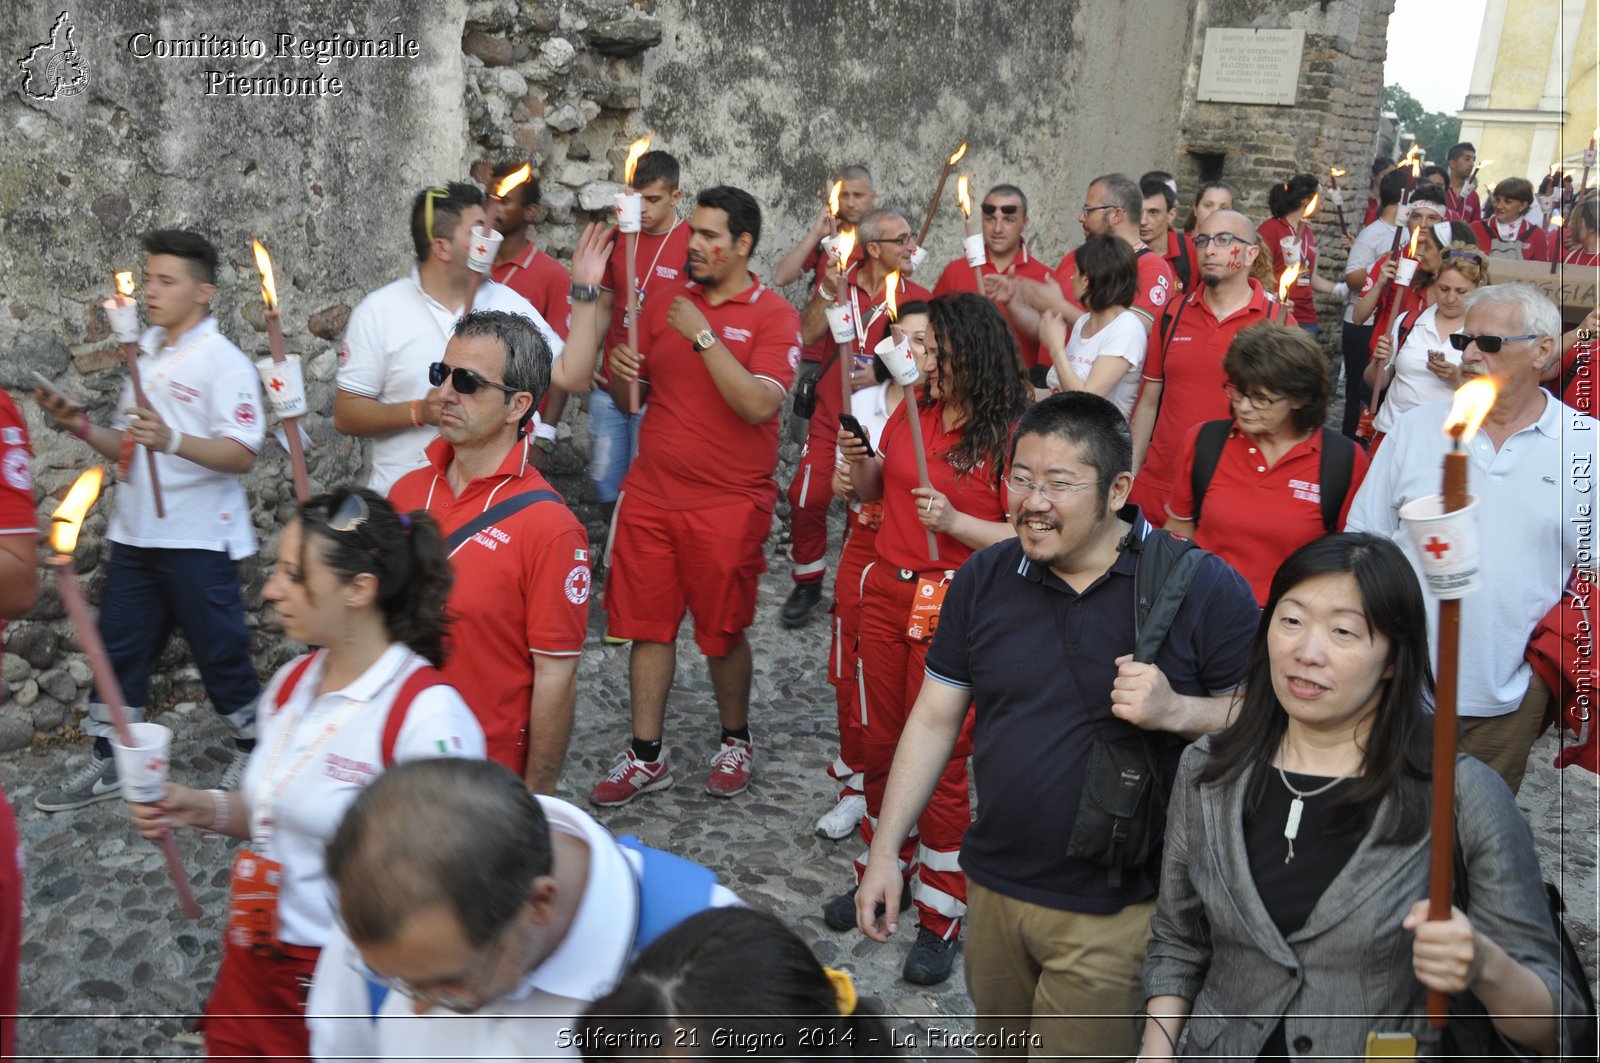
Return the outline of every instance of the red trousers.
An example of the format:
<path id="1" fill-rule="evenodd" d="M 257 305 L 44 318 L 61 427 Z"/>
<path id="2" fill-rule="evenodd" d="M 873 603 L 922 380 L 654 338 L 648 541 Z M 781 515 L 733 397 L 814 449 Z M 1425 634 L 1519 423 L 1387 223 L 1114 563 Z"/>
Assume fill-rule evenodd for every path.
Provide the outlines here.
<path id="1" fill-rule="evenodd" d="M 833 640 L 829 660 L 829 680 L 835 691 L 840 752 L 828 773 L 841 784 L 840 798 L 863 793 L 865 703 L 858 649 L 863 577 L 866 567 L 875 560 L 876 528 L 858 522 L 858 514 L 852 513 L 847 524 L 847 534 L 835 580 Z"/>
<path id="2" fill-rule="evenodd" d="M 824 425 L 834 434 L 819 434 L 815 431 L 807 438 L 800 460 L 787 491 L 790 508 L 792 578 L 798 584 L 820 584 L 826 576 L 827 514 L 833 498 L 832 483 L 836 457 L 836 426 Z"/>
<path id="3" fill-rule="evenodd" d="M 320 949 L 284 944 L 281 957 L 262 956 L 230 942 L 225 934 L 223 956 L 215 988 L 206 1009 L 204 1027 L 207 1058 L 309 1061 L 309 1034 L 305 1021 L 305 1007 L 310 983 Z"/>
<path id="4" fill-rule="evenodd" d="M 867 704 L 864 750 L 864 779 L 868 813 L 862 823 L 862 836 L 869 846 L 882 806 L 886 784 L 898 741 L 923 681 L 927 643 L 908 639 L 906 629 L 917 579 L 904 580 L 880 559 L 868 569 L 864 584 L 859 645 Z M 967 761 L 971 754 L 973 719 L 970 708 L 955 747 L 933 794 L 917 821 L 917 845 L 913 853 L 901 850 L 903 864 L 908 858 L 917 881 L 912 889 L 922 927 L 949 940 L 957 936 L 965 912 L 966 879 L 958 864 L 960 845 L 971 818 Z M 857 861 L 857 878 L 865 867 Z"/>
<path id="5" fill-rule="evenodd" d="M 22 854 L 12 809 L 4 793 L 0 789 L 0 1059 L 9 1060 L 14 1056 L 17 1019 L 19 954 L 22 935 L 23 888 Z"/>

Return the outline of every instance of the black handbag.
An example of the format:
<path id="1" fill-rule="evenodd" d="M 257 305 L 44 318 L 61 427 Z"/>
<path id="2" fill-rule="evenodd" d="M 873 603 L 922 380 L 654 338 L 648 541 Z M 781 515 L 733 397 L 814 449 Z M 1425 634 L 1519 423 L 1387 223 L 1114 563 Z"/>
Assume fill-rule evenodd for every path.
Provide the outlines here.
<path id="1" fill-rule="evenodd" d="M 792 410 L 795 416 L 801 419 L 809 420 L 815 412 L 816 404 L 816 388 L 818 383 L 838 357 L 838 347 L 821 363 L 819 371 L 814 375 L 807 375 L 797 380 L 793 392 Z"/>

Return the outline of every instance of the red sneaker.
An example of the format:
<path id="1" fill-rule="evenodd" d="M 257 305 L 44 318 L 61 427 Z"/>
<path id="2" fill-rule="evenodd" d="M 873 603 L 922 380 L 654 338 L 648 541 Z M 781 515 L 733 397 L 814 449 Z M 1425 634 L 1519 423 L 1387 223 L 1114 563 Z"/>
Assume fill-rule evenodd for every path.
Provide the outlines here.
<path id="1" fill-rule="evenodd" d="M 752 743 L 728 737 L 712 760 L 713 767 L 706 784 L 707 792 L 714 796 L 731 797 L 744 791 L 748 786 L 752 776 L 755 751 Z"/>
<path id="2" fill-rule="evenodd" d="M 665 751 L 657 762 L 639 760 L 630 748 L 621 755 L 606 776 L 592 788 L 589 798 L 594 805 L 609 807 L 624 805 L 639 794 L 670 787 L 674 781 Z"/>

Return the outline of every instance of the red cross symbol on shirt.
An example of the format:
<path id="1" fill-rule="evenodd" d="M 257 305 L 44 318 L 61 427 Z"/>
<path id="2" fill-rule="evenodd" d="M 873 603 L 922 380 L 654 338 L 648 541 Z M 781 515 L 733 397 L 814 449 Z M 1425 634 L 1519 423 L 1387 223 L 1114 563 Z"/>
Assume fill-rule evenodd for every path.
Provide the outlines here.
<path id="1" fill-rule="evenodd" d="M 1450 544 L 1443 542 L 1433 535 L 1425 545 L 1424 549 L 1435 557 L 1436 561 L 1442 560 L 1443 555 L 1448 552 L 1451 548 Z"/>

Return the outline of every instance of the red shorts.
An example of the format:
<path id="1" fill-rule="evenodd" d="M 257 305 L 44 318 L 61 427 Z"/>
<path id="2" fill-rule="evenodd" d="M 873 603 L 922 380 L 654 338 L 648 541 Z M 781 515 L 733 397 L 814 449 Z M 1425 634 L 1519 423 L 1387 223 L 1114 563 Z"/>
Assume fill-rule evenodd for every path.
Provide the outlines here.
<path id="1" fill-rule="evenodd" d="M 625 485 L 617 504 L 610 576 L 606 582 L 605 605 L 610 636 L 646 642 L 674 643 L 685 612 L 693 616 L 696 644 L 707 657 L 724 657 L 744 641 L 744 632 L 754 620 L 759 576 L 767 570 L 764 545 L 770 529 L 771 517 L 754 500 L 740 499 L 721 506 L 669 511 L 629 494 Z"/>
<path id="2" fill-rule="evenodd" d="M 207 1058 L 225 1058 L 309 1061 L 309 1033 L 304 1019 L 307 996 L 320 948 L 284 945 L 282 956 L 265 957 L 229 942 L 225 936 L 221 966 L 203 1023 Z"/>

